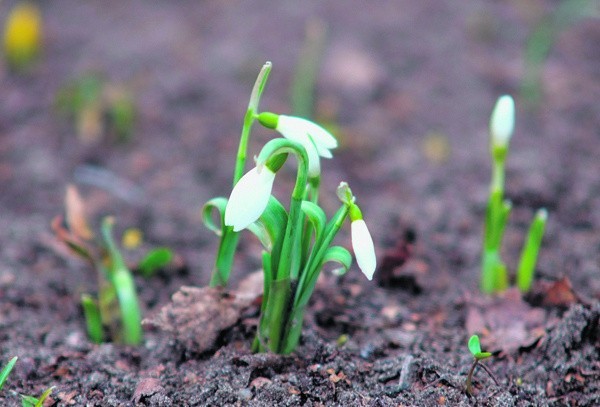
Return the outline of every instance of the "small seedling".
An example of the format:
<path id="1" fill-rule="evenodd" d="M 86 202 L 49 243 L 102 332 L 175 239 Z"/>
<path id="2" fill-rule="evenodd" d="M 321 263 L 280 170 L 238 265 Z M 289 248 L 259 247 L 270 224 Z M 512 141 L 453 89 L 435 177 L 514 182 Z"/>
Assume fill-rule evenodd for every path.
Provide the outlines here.
<path id="1" fill-rule="evenodd" d="M 42 407 L 45 400 L 49 397 L 53 390 L 54 390 L 55 386 L 52 386 L 44 391 L 39 397 L 36 397 L 28 395 L 21 395 L 22 399 L 22 407 Z"/>
<path id="2" fill-rule="evenodd" d="M 509 148 L 509 143 L 514 127 L 515 107 L 512 97 L 505 95 L 498 99 L 490 120 L 491 152 L 493 167 L 489 198 L 486 213 L 483 243 L 481 284 L 481 290 L 486 293 L 494 293 L 504 291 L 508 286 L 508 279 L 507 268 L 501 258 L 500 251 L 505 227 L 512 208 L 512 203 L 504 198 L 505 164 Z M 536 213 L 530 227 L 527 239 L 524 245 L 517 273 L 517 285 L 522 292 L 526 292 L 530 289 L 547 218 L 547 210 L 539 209 Z"/>
<path id="3" fill-rule="evenodd" d="M 97 299 L 88 294 L 83 294 L 81 299 L 87 326 L 88 335 L 93 342 L 98 343 L 105 341 L 105 329 L 108 329 L 110 338 L 117 342 L 134 345 L 139 344 L 142 340 L 141 317 L 134 280 L 114 240 L 112 231 L 115 220 L 111 217 L 107 217 L 102 221 L 101 230 L 101 240 L 96 242 L 83 212 L 83 202 L 74 186 L 68 186 L 66 197 L 66 223 L 59 217 L 55 218 L 52 225 L 57 238 L 66 244 L 71 251 L 88 262 L 96 271 L 98 282 L 98 294 Z"/>
<path id="4" fill-rule="evenodd" d="M 0 390 L 2 389 L 6 381 L 18 359 L 19 358 L 15 356 L 4 366 L 0 372 Z"/>
<path id="5" fill-rule="evenodd" d="M 172 250 L 168 248 L 163 247 L 150 250 L 142 259 L 138 264 L 137 268 L 142 276 L 148 278 L 155 274 L 159 270 L 167 266 L 171 262 L 173 258 L 173 254 Z"/>
<path id="6" fill-rule="evenodd" d="M 274 130 L 284 137 L 270 140 L 255 158 L 256 166 L 240 178 L 236 177 L 244 167 L 240 157 L 245 157 L 247 140 L 242 136 L 234 180 L 234 187 L 228 199 L 222 198 L 214 199 L 206 205 L 203 213 L 206 224 L 214 231 L 221 232 L 222 242 L 227 233 L 237 233 L 245 228 L 256 235 L 264 247 L 263 255 L 264 291 L 260 320 L 253 350 L 286 354 L 292 352 L 297 345 L 300 337 L 304 312 L 324 263 L 335 262 L 341 265 L 340 274 L 345 273 L 351 265 L 352 257 L 348 249 L 331 245 L 346 219 L 350 218 L 352 244 L 359 267 L 370 281 L 376 266 L 373 242 L 355 198 L 347 184 L 343 181 L 336 191 L 342 205 L 329 221 L 324 211 L 318 204 L 321 175 L 320 158 L 332 158 L 331 150 L 337 147 L 337 140 L 328 132 L 317 124 L 302 118 L 257 111 L 259 97 L 271 65 L 266 63 L 256 83 L 245 123 L 252 123 L 255 119 L 266 128 Z M 288 210 L 271 193 L 276 175 L 290 156 L 295 156 L 297 163 L 296 180 Z M 213 286 L 227 282 L 217 267 L 217 275 L 213 274 Z M 212 209 L 218 209 L 222 224 L 217 227 L 212 220 Z M 216 264 L 225 253 L 220 245 Z M 231 265 L 228 252 L 224 259 Z"/>
<path id="7" fill-rule="evenodd" d="M 78 138 L 85 143 L 95 143 L 108 136 L 119 142 L 126 142 L 132 139 L 135 125 L 136 111 L 135 102 L 130 90 L 124 86 L 110 83 L 97 73 L 87 73 L 73 80 L 58 91 L 56 98 L 56 105 L 59 112 L 74 122 Z"/>
<path id="8" fill-rule="evenodd" d="M 19 2 L 13 8 L 9 14 L 4 29 L 4 53 L 8 64 L 11 69 L 22 72 L 30 69 L 38 57 L 41 46 L 42 26 L 41 14 L 39 8 L 36 4 L 29 2 Z"/>
<path id="9" fill-rule="evenodd" d="M 474 360 L 469 371 L 466 381 L 466 390 L 468 395 L 471 396 L 473 393 L 472 384 L 472 380 L 475 369 L 478 365 L 482 367 L 494 381 L 497 386 L 498 382 L 495 377 L 489 369 L 484 365 L 478 363 L 481 361 L 488 358 L 492 355 L 490 352 L 482 352 L 481 349 L 479 337 L 476 335 L 472 335 L 469 340 L 468 347 L 471 353 L 474 357 Z"/>

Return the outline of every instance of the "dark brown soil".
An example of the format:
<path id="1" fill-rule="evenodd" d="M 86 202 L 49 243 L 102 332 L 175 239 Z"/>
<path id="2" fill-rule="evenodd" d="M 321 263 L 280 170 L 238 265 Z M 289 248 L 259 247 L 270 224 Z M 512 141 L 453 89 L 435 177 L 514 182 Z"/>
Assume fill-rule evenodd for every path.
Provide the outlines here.
<path id="1" fill-rule="evenodd" d="M 517 93 L 525 69 L 524 50 L 528 35 L 541 15 L 555 9 L 559 1 L 387 1 L 368 3 L 360 1 L 212 2 L 72 1 L 41 2 L 45 37 L 43 57 L 30 75 L 19 76 L 0 69 L 0 365 L 17 355 L 18 362 L 0 396 L 0 405 L 20 406 L 20 394 L 38 395 L 49 386 L 56 386 L 47 405 L 70 406 L 299 406 L 436 406 L 440 405 L 541 406 L 600 406 L 600 25 L 597 18 L 582 18 L 559 34 L 542 69 L 543 97 L 537 109 L 527 110 Z M 327 43 L 317 85 L 318 115 L 339 125 L 340 148 L 324 166 L 323 205 L 330 215 L 336 206 L 334 190 L 340 180 L 347 180 L 358 198 L 386 269 L 371 284 L 355 269 L 341 279 L 324 274 L 308 311 L 300 347 L 292 356 L 254 355 L 249 351 L 257 316 L 256 304 L 206 352 L 199 352 L 157 329 L 147 328 L 143 346 L 95 345 L 87 341 L 79 294 L 95 290 L 93 271 L 58 251 L 49 227 L 52 218 L 62 212 L 65 187 L 70 181 L 78 184 L 96 224 L 106 213 L 117 216 L 118 230 L 139 226 L 146 238 L 145 247 L 167 246 L 176 250 L 179 264 L 150 279 L 137 278 L 145 316 L 155 315 L 181 286 L 207 285 L 217 241 L 201 224 L 200 208 L 211 196 L 228 195 L 238 134 L 251 87 L 262 62 L 272 60 L 274 68 L 261 105 L 265 110 L 289 113 L 288 91 L 303 41 L 306 23 L 317 18 L 327 27 Z M 549 208 L 549 221 L 538 266 L 536 290 L 523 301 L 513 291 L 500 298 L 487 298 L 477 291 L 483 215 L 489 179 L 487 121 L 496 97 L 503 93 L 515 94 L 519 110 L 507 171 L 507 194 L 515 204 L 505 239 L 505 260 L 514 269 L 528 224 L 537 207 Z M 124 145 L 108 138 L 90 145 L 78 139 L 73 125 L 53 108 L 58 89 L 90 70 L 101 73 L 112 82 L 133 88 L 138 110 L 134 140 Z M 475 328 L 494 357 L 483 362 L 498 380 L 498 386 L 481 368 L 475 372 L 475 396 L 468 397 L 463 386 L 472 359 L 465 344 Z M 259 247 L 249 236 L 240 247 L 234 283 L 259 267 Z M 107 170 L 106 187 L 89 185 L 81 174 L 88 168 Z M 257 127 L 249 148 L 252 155 L 272 134 Z M 13 1 L 0 3 L 0 16 L 4 20 Z M 339 243 L 348 244 L 347 231 Z"/>

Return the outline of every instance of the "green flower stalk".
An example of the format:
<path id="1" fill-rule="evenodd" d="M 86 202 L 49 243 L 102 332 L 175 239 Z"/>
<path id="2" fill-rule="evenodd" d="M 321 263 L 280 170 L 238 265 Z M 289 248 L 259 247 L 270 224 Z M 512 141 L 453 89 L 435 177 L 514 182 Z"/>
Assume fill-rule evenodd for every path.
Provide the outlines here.
<path id="1" fill-rule="evenodd" d="M 210 282 L 210 286 L 226 286 L 233 266 L 233 261 L 239 239 L 238 233 L 231 227 L 225 225 L 224 218 L 224 210 L 227 202 L 225 198 L 219 197 L 213 199 L 206 203 L 203 209 L 203 219 L 206 226 L 217 234 L 220 238 L 218 250 L 214 265 Z M 266 62 L 263 66 L 255 82 L 243 123 L 233 178 L 233 187 L 237 184 L 243 174 L 246 161 L 247 147 L 252 126 L 256 118 L 260 99 L 265 87 L 272 66 L 270 62 Z M 220 217 L 220 226 L 216 226 L 212 220 L 212 213 L 213 209 L 218 210 Z"/>
<path id="2" fill-rule="evenodd" d="M 502 260 L 500 252 L 505 227 L 512 208 L 512 203 L 504 198 L 505 169 L 506 159 L 508 155 L 510 139 L 514 131 L 515 115 L 515 105 L 511 96 L 505 95 L 498 99 L 490 120 L 490 151 L 492 159 L 492 176 L 490 191 L 485 220 L 482 259 L 481 290 L 485 293 L 494 293 L 503 291 L 509 286 L 507 268 Z M 547 213 L 544 209 L 536 215 L 529 234 L 528 242 L 525 244 L 517 277 L 519 288 L 524 292 L 528 291 L 531 285 L 536 262 L 547 217 Z"/>
<path id="3" fill-rule="evenodd" d="M 352 255 L 345 249 L 331 244 L 348 216 L 352 223 L 352 242 L 359 266 L 366 276 L 371 279 L 376 266 L 373 242 L 354 197 L 346 183 L 341 183 L 337 193 L 343 204 L 329 222 L 325 213 L 309 195 L 318 196 L 318 182 L 313 181 L 320 178 L 319 157 L 331 157 L 330 149 L 338 145 L 333 136 L 317 125 L 304 119 L 263 112 L 257 117 L 262 124 L 281 133 L 287 137 L 272 140 L 265 145 L 256 159 L 256 167 L 243 176 L 233 189 L 226 206 L 224 218 L 225 224 L 237 231 L 247 228 L 259 237 L 265 248 L 263 253 L 264 291 L 260 322 L 253 347 L 255 351 L 271 351 L 277 353 L 288 354 L 296 348 L 300 337 L 304 311 L 324 264 L 333 261 L 342 265 L 343 273 L 350 268 Z M 287 211 L 271 194 L 276 174 L 291 154 L 297 158 L 298 166 L 296 181 Z"/>

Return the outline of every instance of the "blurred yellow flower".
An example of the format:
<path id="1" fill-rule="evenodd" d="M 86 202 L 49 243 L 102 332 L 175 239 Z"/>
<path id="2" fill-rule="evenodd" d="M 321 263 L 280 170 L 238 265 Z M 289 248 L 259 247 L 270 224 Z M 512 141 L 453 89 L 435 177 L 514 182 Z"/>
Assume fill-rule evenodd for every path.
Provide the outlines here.
<path id="1" fill-rule="evenodd" d="M 124 233 L 122 237 L 122 244 L 125 248 L 130 250 L 138 248 L 142 244 L 143 238 L 143 234 L 139 229 L 135 228 L 128 228 Z"/>
<path id="2" fill-rule="evenodd" d="M 8 64 L 13 68 L 19 70 L 26 69 L 34 61 L 38 54 L 41 40 L 41 28 L 42 24 L 40 11 L 37 5 L 29 2 L 22 2 L 15 5 L 8 16 L 5 26 L 4 33 L 4 51 Z"/>

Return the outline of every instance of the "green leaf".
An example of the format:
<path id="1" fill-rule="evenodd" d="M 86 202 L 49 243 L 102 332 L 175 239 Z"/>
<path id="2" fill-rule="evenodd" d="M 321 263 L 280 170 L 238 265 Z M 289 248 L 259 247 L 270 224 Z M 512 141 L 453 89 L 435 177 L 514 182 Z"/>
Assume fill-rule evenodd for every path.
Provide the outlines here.
<path id="1" fill-rule="evenodd" d="M 32 396 L 25 395 L 21 395 L 22 399 L 22 407 L 42 407 L 44 402 L 49 396 L 52 392 L 55 387 L 56 386 L 53 386 L 45 390 L 39 398 Z"/>
<path id="2" fill-rule="evenodd" d="M 205 226 L 210 230 L 214 232 L 217 236 L 221 236 L 223 232 L 222 231 L 224 224 L 224 216 L 225 210 L 227 203 L 227 198 L 222 197 L 218 197 L 210 200 L 203 206 L 202 211 L 202 220 Z M 219 216 L 220 223 L 218 226 L 214 221 L 214 210 L 216 210 Z"/>
<path id="3" fill-rule="evenodd" d="M 350 252 L 345 248 L 340 246 L 334 246 L 327 249 L 323 258 L 321 265 L 321 267 L 328 262 L 334 262 L 339 263 L 342 267 L 338 268 L 333 271 L 336 275 L 340 276 L 345 274 L 349 269 L 352 263 L 352 256 Z"/>
<path id="4" fill-rule="evenodd" d="M 14 356 L 0 372 L 0 390 L 2 389 L 9 375 L 12 370 L 18 359 L 18 357 Z"/>
<path id="5" fill-rule="evenodd" d="M 164 267 L 170 263 L 173 257 L 173 252 L 168 248 L 164 247 L 154 249 L 148 252 L 138 265 L 138 268 L 144 277 L 149 277 L 153 275 L 156 271 Z"/>
<path id="6" fill-rule="evenodd" d="M 468 347 L 470 351 L 474 356 L 480 353 L 481 353 L 481 349 L 480 342 L 478 335 L 472 335 L 469 340 L 468 343 Z"/>
<path id="7" fill-rule="evenodd" d="M 327 220 L 324 211 L 316 204 L 312 202 L 308 201 L 302 201 L 301 210 L 307 217 L 315 231 L 315 241 L 319 241 L 325 228 Z"/>
<path id="8" fill-rule="evenodd" d="M 141 315 L 134 280 L 128 270 L 119 270 L 115 272 L 113 281 L 115 286 L 118 298 L 121 316 L 122 326 L 122 342 L 129 345 L 138 345 L 142 339 Z"/>
<path id="9" fill-rule="evenodd" d="M 247 228 L 259 239 L 259 240 L 265 249 L 272 253 L 278 242 L 282 240 L 285 232 L 288 217 L 287 212 L 281 203 L 275 198 L 271 196 L 265 210 L 259 219 Z"/>
<path id="10" fill-rule="evenodd" d="M 489 352 L 478 352 L 478 353 L 473 356 L 478 360 L 482 360 L 488 358 L 493 354 Z"/>
<path id="11" fill-rule="evenodd" d="M 104 331 L 100 311 L 98 305 L 91 296 L 87 294 L 83 294 L 81 297 L 81 301 L 86 321 L 87 332 L 91 341 L 98 344 L 103 342 L 104 338 Z"/>
<path id="12" fill-rule="evenodd" d="M 523 247 L 517 274 L 517 285 L 521 292 L 528 292 L 532 284 L 539 251 L 544 233 L 547 216 L 547 211 L 544 209 L 539 209 L 533 220 L 528 233 L 527 239 Z"/>
<path id="13" fill-rule="evenodd" d="M 255 82 L 251 95 L 248 106 L 248 110 L 258 111 L 259 106 L 259 102 L 265 87 L 272 67 L 272 63 L 268 60 L 263 66 L 260 71 Z"/>
<path id="14" fill-rule="evenodd" d="M 108 217 L 103 220 L 102 227 L 102 235 L 110 257 L 109 280 L 114 287 L 118 300 L 122 325 L 122 340 L 125 344 L 136 345 L 140 343 L 142 338 L 141 319 L 141 315 L 134 281 L 130 271 L 126 266 L 122 256 L 117 247 L 112 235 L 112 229 L 114 222 L 114 218 Z"/>
<path id="15" fill-rule="evenodd" d="M 490 352 L 482 352 L 481 349 L 479 337 L 476 335 L 474 335 L 470 337 L 468 344 L 469 349 L 473 356 L 478 360 L 486 359 L 492 355 Z"/>

